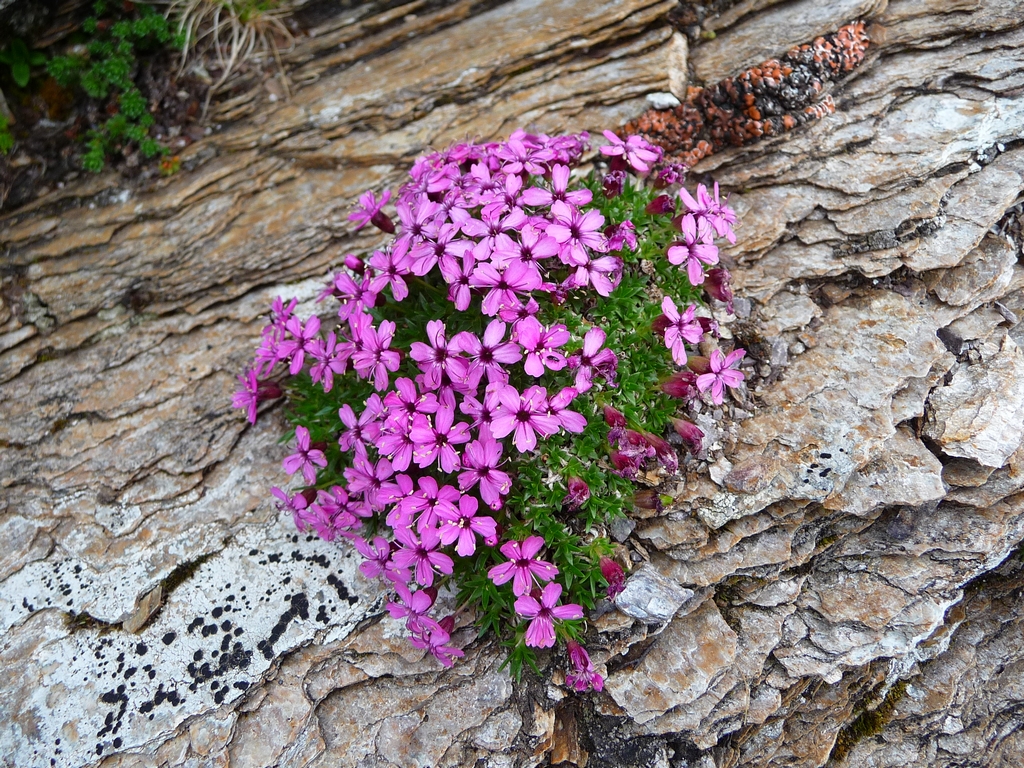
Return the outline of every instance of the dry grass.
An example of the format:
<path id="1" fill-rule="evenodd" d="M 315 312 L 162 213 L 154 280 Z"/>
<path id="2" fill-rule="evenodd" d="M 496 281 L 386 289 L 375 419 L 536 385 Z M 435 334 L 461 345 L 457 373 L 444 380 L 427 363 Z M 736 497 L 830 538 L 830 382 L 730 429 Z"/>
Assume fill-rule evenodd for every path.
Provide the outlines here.
<path id="1" fill-rule="evenodd" d="M 281 60 L 282 42 L 285 51 L 294 47 L 294 38 L 284 21 L 291 11 L 289 2 L 280 0 L 170 0 L 167 4 L 167 16 L 176 21 L 178 30 L 184 33 L 185 41 L 182 52 L 182 69 L 195 53 L 211 53 L 221 71 L 220 77 L 210 86 L 204 106 L 204 116 L 208 109 L 211 98 L 225 89 L 231 76 L 246 61 L 259 60 L 269 55 L 273 57 L 280 72 L 286 95 L 290 98 L 290 86 Z"/>

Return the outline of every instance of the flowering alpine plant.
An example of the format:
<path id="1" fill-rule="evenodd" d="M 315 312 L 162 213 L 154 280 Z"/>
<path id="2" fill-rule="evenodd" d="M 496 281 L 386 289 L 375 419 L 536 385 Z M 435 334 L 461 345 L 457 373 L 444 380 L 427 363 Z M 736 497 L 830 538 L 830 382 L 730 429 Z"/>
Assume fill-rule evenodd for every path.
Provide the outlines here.
<path id="1" fill-rule="evenodd" d="M 391 236 L 369 255 L 348 254 L 320 298 L 324 308 L 306 319 L 295 314 L 296 301 L 275 300 L 258 349 L 233 401 L 254 423 L 262 402 L 287 396 L 294 448 L 282 465 L 299 487 L 270 489 L 281 510 L 291 514 L 298 528 L 330 541 L 347 539 L 364 560 L 359 571 L 389 591 L 388 612 L 408 630 L 411 642 L 449 666 L 464 653 L 453 636 L 462 615 L 505 643 L 514 675 L 526 664 L 536 670 L 535 649 L 563 647 L 571 664 L 565 683 L 574 691 L 601 690 L 603 682 L 582 643 L 587 613 L 600 598 L 615 599 L 626 577 L 604 532 L 607 522 L 632 507 L 660 508 L 663 499 L 646 485 L 651 473 L 678 471 L 677 445 L 694 456 L 703 453 L 703 433 L 684 413 L 698 401 L 721 405 L 728 389 L 743 386 L 742 349 L 721 349 L 709 303 L 730 304 L 728 272 L 720 266 L 716 237 L 733 241 L 734 214 L 716 188 L 681 189 L 682 168 L 658 168 L 661 150 L 634 136 L 624 140 L 609 132 L 599 154 L 589 152 L 587 133 L 554 137 L 518 131 L 503 143 L 460 144 L 418 159 L 398 192 L 367 192 L 350 218 L 357 229 L 370 225 Z M 444 589 L 456 595 L 456 615 L 439 616 L 438 593 Z M 583 157 L 597 158 L 598 170 L 580 174 Z"/>

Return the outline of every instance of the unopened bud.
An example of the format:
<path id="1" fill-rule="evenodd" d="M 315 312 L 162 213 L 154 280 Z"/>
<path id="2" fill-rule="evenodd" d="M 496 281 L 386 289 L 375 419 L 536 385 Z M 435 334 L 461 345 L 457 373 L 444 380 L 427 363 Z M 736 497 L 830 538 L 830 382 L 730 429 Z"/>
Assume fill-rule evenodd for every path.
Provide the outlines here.
<path id="1" fill-rule="evenodd" d="M 691 400 L 698 396 L 699 392 L 696 386 L 696 375 L 692 372 L 688 370 L 683 370 L 674 374 L 661 385 L 662 391 L 670 396 L 684 400 Z"/>
<path id="2" fill-rule="evenodd" d="M 690 356 L 687 361 L 687 367 L 694 373 L 699 375 L 711 372 L 710 363 L 709 358 L 702 356 Z"/>
<path id="3" fill-rule="evenodd" d="M 728 270 L 724 268 L 716 268 L 708 271 L 705 275 L 705 281 L 703 286 L 706 292 L 713 298 L 724 303 L 731 304 L 733 298 L 733 294 L 730 283 L 731 276 Z"/>
<path id="4" fill-rule="evenodd" d="M 574 510 L 578 508 L 590 498 L 590 489 L 586 482 L 577 477 L 570 477 L 567 481 L 567 486 L 568 492 L 562 502 L 570 509 Z"/>
<path id="5" fill-rule="evenodd" d="M 455 616 L 449 615 L 439 621 L 438 623 L 442 629 L 444 631 L 450 636 L 455 628 Z"/>
<path id="6" fill-rule="evenodd" d="M 627 426 L 627 422 L 623 414 L 616 409 L 610 406 L 604 406 L 604 417 L 607 424 L 612 427 L 619 427 L 624 428 Z"/>
<path id="7" fill-rule="evenodd" d="M 357 274 L 363 274 L 365 267 L 364 259 L 353 254 L 347 254 L 344 259 L 344 265 L 349 269 Z"/>
<path id="8" fill-rule="evenodd" d="M 379 229 L 388 234 L 394 234 L 396 230 L 393 221 L 385 214 L 381 211 L 377 211 L 370 220 L 371 223 Z"/>
<path id="9" fill-rule="evenodd" d="M 612 199 L 622 194 L 626 178 L 626 174 L 624 170 L 613 170 L 604 176 L 602 183 L 603 191 L 606 198 Z"/>
<path id="10" fill-rule="evenodd" d="M 660 495 L 655 490 L 649 489 L 642 489 L 635 492 L 633 498 L 633 504 L 636 508 L 644 510 L 651 510 L 659 513 L 663 510 L 663 506 Z"/>
<path id="11" fill-rule="evenodd" d="M 673 418 L 672 421 L 675 429 L 689 452 L 694 455 L 699 454 L 703 447 L 704 433 L 694 424 L 684 419 Z"/>
<path id="12" fill-rule="evenodd" d="M 674 214 L 676 209 L 674 198 L 666 194 L 663 194 L 658 196 L 645 207 L 645 211 L 649 214 L 654 215 Z"/>
<path id="13" fill-rule="evenodd" d="M 612 600 L 623 591 L 625 584 L 625 578 L 623 570 L 619 564 L 607 557 L 602 557 L 599 562 L 602 575 L 608 583 L 607 595 L 608 599 Z"/>

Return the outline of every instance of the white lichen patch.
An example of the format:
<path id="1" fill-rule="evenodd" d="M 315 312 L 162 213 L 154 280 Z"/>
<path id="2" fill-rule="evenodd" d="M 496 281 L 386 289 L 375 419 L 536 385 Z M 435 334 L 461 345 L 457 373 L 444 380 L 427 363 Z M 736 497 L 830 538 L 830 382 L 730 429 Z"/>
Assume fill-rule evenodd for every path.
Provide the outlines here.
<path id="1" fill-rule="evenodd" d="M 268 525 L 243 530 L 221 551 L 203 563 L 172 591 L 159 615 L 137 635 L 119 628 L 77 627 L 52 620 L 43 643 L 21 643 L 18 626 L 9 632 L 0 654 L 3 666 L 30 665 L 39 684 L 16 701 L 0 703 L 0 720 L 7 723 L 0 733 L 0 751 L 16 766 L 85 766 L 111 753 L 132 750 L 174 732 L 187 719 L 239 699 L 264 676 L 276 658 L 304 644 L 342 639 L 363 619 L 381 611 L 383 602 L 375 586 L 358 573 L 359 556 L 344 544 L 331 544 L 293 530 L 290 521 L 277 517 Z M 72 604 L 80 593 L 104 589 L 102 574 L 85 579 L 72 562 L 50 563 L 52 588 L 67 592 Z M 32 620 L 53 613 L 27 595 L 21 610 L 36 613 Z"/>

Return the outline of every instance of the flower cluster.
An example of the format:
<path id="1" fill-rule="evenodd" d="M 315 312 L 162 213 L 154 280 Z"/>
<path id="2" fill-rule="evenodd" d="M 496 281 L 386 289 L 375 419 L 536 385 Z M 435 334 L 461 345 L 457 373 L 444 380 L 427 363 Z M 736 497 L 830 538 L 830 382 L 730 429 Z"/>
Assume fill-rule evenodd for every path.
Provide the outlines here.
<path id="1" fill-rule="evenodd" d="M 388 612 L 405 623 L 411 642 L 448 666 L 464 652 L 452 641 L 458 617 L 468 608 L 484 630 L 493 630 L 507 642 L 515 671 L 538 650 L 566 641 L 574 666 L 569 687 L 600 690 L 602 683 L 579 642 L 584 614 L 601 595 L 614 599 L 625 578 L 599 528 L 641 495 L 630 490 L 642 471 L 679 469 L 676 450 L 663 435 L 683 400 L 723 402 L 724 388 L 740 386 L 742 349 L 724 353 L 714 345 L 718 330 L 701 295 L 729 301 L 727 272 L 712 280 L 705 267 L 719 263 L 714 237 L 732 238 L 733 212 L 700 184 L 694 196 L 678 190 L 687 213 L 675 216 L 676 200 L 641 183 L 661 152 L 642 140 L 606 133 L 610 172 L 581 179 L 572 173 L 588 150 L 588 134 L 548 137 L 517 131 L 505 143 L 463 144 L 418 159 L 394 199 L 394 215 L 384 211 L 393 194 L 367 192 L 350 218 L 358 228 L 371 224 L 392 238 L 368 256 L 349 255 L 319 299 L 336 301 L 335 320 L 297 316 L 295 302 L 275 301 L 252 364 L 233 403 L 255 421 L 260 403 L 288 393 L 296 450 L 282 462 L 286 473 L 302 477 L 303 489 L 271 492 L 299 527 L 327 540 L 348 539 L 364 559 L 359 570 L 391 591 Z M 459 607 L 454 615 L 439 616 L 438 595 L 442 589 L 456 590 Z M 686 391 L 670 384 L 673 372 L 695 375 Z M 678 170 L 659 173 L 658 189 L 680 181 Z M 700 453 L 700 439 L 691 433 L 683 440 L 690 453 Z M 715 347 L 706 359 L 686 349 L 704 344 Z M 659 307 L 645 295 L 652 286 L 664 294 Z M 657 259 L 653 277 L 640 261 Z"/>

